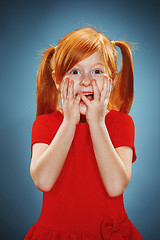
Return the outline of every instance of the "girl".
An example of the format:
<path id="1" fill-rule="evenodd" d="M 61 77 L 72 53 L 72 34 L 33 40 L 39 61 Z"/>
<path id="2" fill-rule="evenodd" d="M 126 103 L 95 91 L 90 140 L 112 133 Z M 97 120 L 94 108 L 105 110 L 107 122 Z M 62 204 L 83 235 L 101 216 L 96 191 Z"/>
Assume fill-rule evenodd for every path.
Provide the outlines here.
<path id="1" fill-rule="evenodd" d="M 43 204 L 40 219 L 30 228 L 24 240 L 44 239 L 63 240 L 69 239 L 98 240 L 142 239 L 141 235 L 128 218 L 123 202 L 123 193 L 127 187 L 131 178 L 132 164 L 137 159 L 134 143 L 134 122 L 129 114 L 133 99 L 134 83 L 132 58 L 129 44 L 123 41 L 111 41 L 102 33 L 91 27 L 78 29 L 62 38 L 56 47 L 52 46 L 45 50 L 37 75 L 37 108 L 36 119 L 33 124 L 32 129 L 31 156 L 30 174 L 37 188 L 43 192 Z M 122 65 L 119 74 L 117 70 L 117 51 L 115 46 L 120 47 L 122 54 Z"/>

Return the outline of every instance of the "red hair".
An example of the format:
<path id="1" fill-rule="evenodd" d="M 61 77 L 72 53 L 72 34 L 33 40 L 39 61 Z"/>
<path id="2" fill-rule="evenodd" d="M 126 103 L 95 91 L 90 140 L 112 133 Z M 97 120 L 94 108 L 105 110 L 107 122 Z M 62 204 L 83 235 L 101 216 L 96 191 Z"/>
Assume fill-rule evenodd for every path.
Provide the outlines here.
<path id="1" fill-rule="evenodd" d="M 101 56 L 105 66 L 109 73 L 109 77 L 113 79 L 115 78 L 117 71 L 117 51 L 109 39 L 102 33 L 91 27 L 86 28 L 81 28 L 67 34 L 63 39 L 59 40 L 57 47 L 52 46 L 49 48 L 44 50 L 43 58 L 42 58 L 37 74 L 37 110 L 36 117 L 39 115 L 49 113 L 57 110 L 58 98 L 59 93 L 52 78 L 52 72 L 54 69 L 57 83 L 61 84 L 63 77 L 74 65 L 88 57 L 98 50 Z M 117 81 L 114 87 L 111 92 L 109 101 L 108 106 L 109 109 L 114 109 L 128 114 L 131 108 L 133 99 L 134 87 L 134 82 L 133 65 L 132 56 L 129 43 L 124 41 L 115 41 L 115 45 L 121 49 L 122 57 L 122 64 L 121 69 L 118 75 Z"/>

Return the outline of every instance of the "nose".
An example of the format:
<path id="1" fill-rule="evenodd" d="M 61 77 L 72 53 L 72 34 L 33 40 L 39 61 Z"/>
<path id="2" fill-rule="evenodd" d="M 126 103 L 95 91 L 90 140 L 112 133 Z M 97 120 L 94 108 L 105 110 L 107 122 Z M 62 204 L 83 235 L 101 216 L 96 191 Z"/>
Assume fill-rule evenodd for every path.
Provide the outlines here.
<path id="1" fill-rule="evenodd" d="M 88 75 L 90 74 L 84 74 L 82 77 L 80 84 L 86 87 L 90 85 L 91 85 L 91 76 Z"/>

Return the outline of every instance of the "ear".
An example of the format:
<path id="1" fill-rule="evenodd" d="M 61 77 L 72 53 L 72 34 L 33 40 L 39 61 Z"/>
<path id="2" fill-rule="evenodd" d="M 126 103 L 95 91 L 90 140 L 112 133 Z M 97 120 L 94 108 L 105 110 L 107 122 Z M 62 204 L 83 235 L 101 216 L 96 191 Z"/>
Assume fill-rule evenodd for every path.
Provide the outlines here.
<path id="1" fill-rule="evenodd" d="M 55 82 L 56 84 L 55 72 L 53 69 L 52 74 L 52 78 Z"/>
<path id="2" fill-rule="evenodd" d="M 55 71 L 53 69 L 52 74 L 52 79 L 54 80 L 57 90 L 59 90 L 59 84 L 56 83 Z"/>
<path id="3" fill-rule="evenodd" d="M 112 87 L 113 89 L 118 79 L 118 72 L 116 72 L 116 75 L 114 79 L 113 78 Z"/>

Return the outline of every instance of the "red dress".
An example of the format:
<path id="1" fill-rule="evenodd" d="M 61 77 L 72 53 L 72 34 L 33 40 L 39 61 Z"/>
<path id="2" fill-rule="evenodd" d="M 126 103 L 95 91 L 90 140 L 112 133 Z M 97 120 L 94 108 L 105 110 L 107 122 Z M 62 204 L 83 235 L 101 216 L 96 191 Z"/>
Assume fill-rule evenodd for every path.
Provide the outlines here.
<path id="1" fill-rule="evenodd" d="M 130 221 L 125 210 L 123 200 L 123 194 L 117 197 L 110 197 L 104 187 L 95 157 L 89 129 L 89 124 L 86 122 L 77 124 L 75 134 L 70 148 L 68 154 L 56 183 L 53 186 L 51 190 L 47 192 L 43 192 L 43 202 L 41 214 L 38 220 L 29 230 L 24 240 L 64 240 L 68 239 L 73 240 L 117 240 L 128 239 L 141 240 L 142 238 L 139 232 Z M 134 143 L 134 123 L 130 115 L 122 113 L 112 109 L 105 117 L 105 121 L 108 132 L 114 147 L 129 146 L 133 148 L 133 156 L 132 163 L 137 159 Z M 32 128 L 31 156 L 32 158 L 32 145 L 38 142 L 50 144 L 63 120 L 63 114 L 58 110 L 55 112 L 38 116 L 34 122 Z"/>

